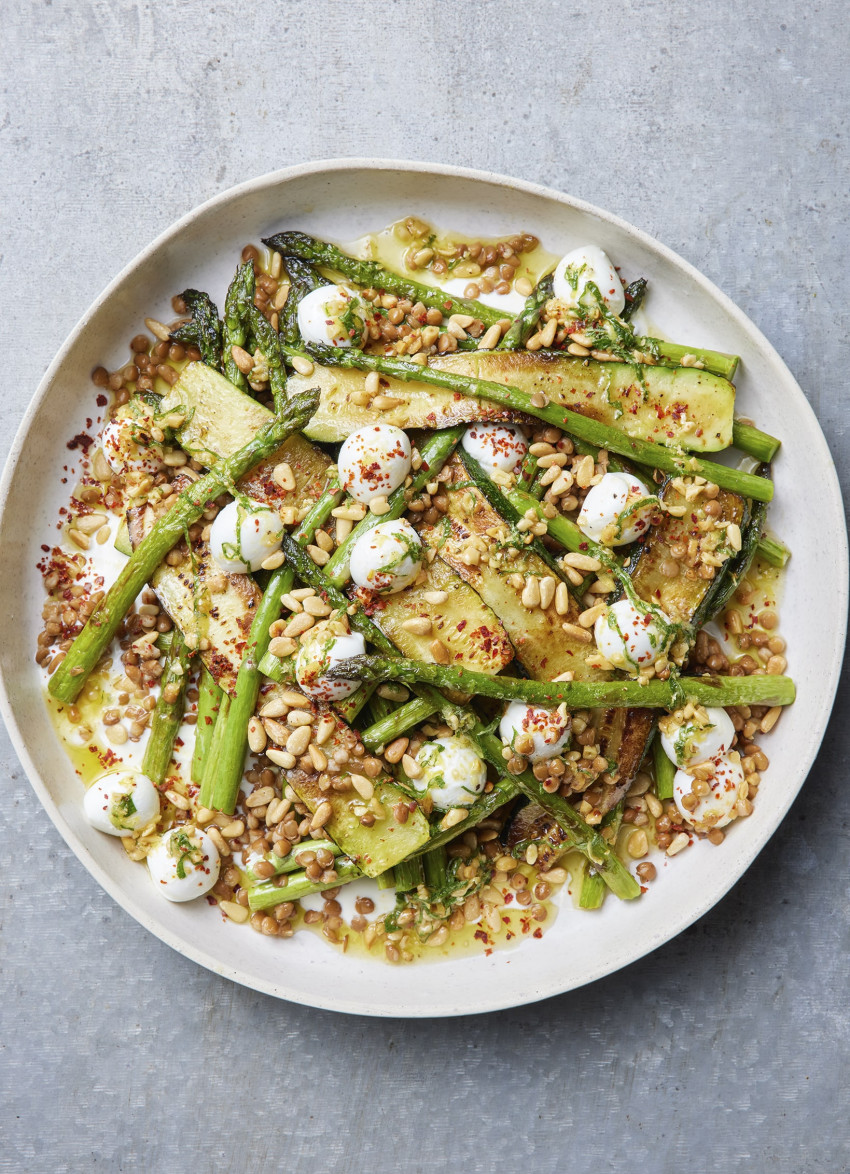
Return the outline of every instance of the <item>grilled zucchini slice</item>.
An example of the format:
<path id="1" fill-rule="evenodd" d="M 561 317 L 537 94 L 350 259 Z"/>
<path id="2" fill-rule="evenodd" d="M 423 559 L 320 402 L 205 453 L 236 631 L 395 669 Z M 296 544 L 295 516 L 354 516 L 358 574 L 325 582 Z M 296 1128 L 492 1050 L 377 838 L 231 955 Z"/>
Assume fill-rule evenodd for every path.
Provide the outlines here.
<path id="1" fill-rule="evenodd" d="M 542 392 L 552 403 L 620 428 L 628 436 L 683 448 L 696 453 L 718 451 L 731 445 L 735 389 L 728 379 L 694 368 L 637 365 L 581 359 L 559 353 L 504 352 L 465 352 L 433 359 L 430 366 L 514 386 L 527 393 Z M 385 392 L 401 401 L 396 407 L 380 411 L 354 401 L 353 393 L 363 396 L 366 374 L 359 371 L 319 366 L 310 377 L 292 375 L 287 385 L 291 393 L 318 386 L 322 394 L 319 408 L 307 428 L 308 435 L 319 441 L 342 441 L 351 431 L 378 420 L 405 428 L 437 428 L 478 420 L 508 420 L 522 417 L 498 405 L 425 384 L 386 379 Z"/>

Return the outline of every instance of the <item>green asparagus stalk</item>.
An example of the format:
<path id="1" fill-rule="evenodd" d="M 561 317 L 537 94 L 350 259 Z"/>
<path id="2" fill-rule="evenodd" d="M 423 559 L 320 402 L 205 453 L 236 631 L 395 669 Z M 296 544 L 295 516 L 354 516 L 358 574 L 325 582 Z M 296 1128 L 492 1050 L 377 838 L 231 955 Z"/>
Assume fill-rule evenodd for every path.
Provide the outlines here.
<path id="1" fill-rule="evenodd" d="M 648 287 L 647 279 L 642 277 L 634 280 L 625 288 L 625 306 L 619 317 L 628 323 L 643 303 Z"/>
<path id="2" fill-rule="evenodd" d="M 645 684 L 629 679 L 606 681 L 540 681 L 502 676 L 491 676 L 459 667 L 414 661 L 399 657 L 366 654 L 341 661 L 327 673 L 333 679 L 383 680 L 395 679 L 410 687 L 424 683 L 434 687 L 510 701 L 519 700 L 532 705 L 555 707 L 563 703 L 570 709 L 636 707 L 672 709 L 688 699 L 703 705 L 724 706 L 750 704 L 785 705 L 793 703 L 795 693 L 794 682 L 788 677 L 767 674 L 742 677 L 688 677 L 649 681 Z"/>
<path id="3" fill-rule="evenodd" d="M 446 885 L 448 859 L 445 846 L 441 845 L 426 851 L 421 858 L 423 867 L 424 883 L 432 894 L 440 891 Z"/>
<path id="4" fill-rule="evenodd" d="M 255 274 L 253 264 L 250 260 L 239 267 L 226 295 L 224 310 L 222 357 L 224 373 L 233 384 L 242 390 L 247 390 L 247 379 L 234 360 L 231 347 L 237 346 L 244 349 L 247 340 L 251 309 L 253 305 L 255 286 Z"/>
<path id="5" fill-rule="evenodd" d="M 525 306 L 513 322 L 496 349 L 509 350 L 521 349 L 527 340 L 537 327 L 545 303 L 553 297 L 552 278 L 550 274 L 542 279 L 526 300 Z"/>
<path id="6" fill-rule="evenodd" d="M 672 799 L 674 794 L 674 780 L 677 768 L 673 762 L 669 759 L 662 746 L 660 735 L 657 730 L 653 743 L 653 759 L 656 795 L 659 799 L 664 801 Z"/>
<path id="7" fill-rule="evenodd" d="M 586 910 L 594 910 L 600 908 L 606 895 L 606 887 L 602 876 L 593 868 L 586 863 L 579 896 L 579 907 Z M 622 799 L 615 807 L 604 816 L 599 827 L 601 831 L 608 828 L 614 828 L 614 837 L 608 842 L 615 843 L 617 833 L 621 825 L 625 803 Z"/>
<path id="8" fill-rule="evenodd" d="M 168 513 L 158 520 L 129 558 L 118 577 L 71 646 L 66 657 L 49 681 L 49 692 L 60 701 L 73 704 L 81 692 L 88 676 L 111 642 L 124 616 L 139 593 L 169 551 L 183 538 L 186 528 L 198 520 L 210 500 L 229 490 L 244 473 L 276 450 L 288 436 L 304 427 L 316 410 L 320 393 L 310 390 L 293 397 L 282 413 L 263 428 L 241 449 L 216 465 L 214 469 L 182 491 Z"/>
<path id="9" fill-rule="evenodd" d="M 307 851 L 315 853 L 321 850 L 332 852 L 336 856 L 341 855 L 342 851 L 337 844 L 329 840 L 307 840 L 297 845 L 284 857 L 271 850 L 265 853 L 264 859 L 275 869 L 274 875 L 288 874 L 302 869 L 307 864 L 304 855 Z M 246 879 L 252 883 L 258 883 L 262 880 L 271 878 L 259 878 L 251 868 L 245 870 Z"/>
<path id="10" fill-rule="evenodd" d="M 199 787 L 203 778 L 205 762 L 208 754 L 223 694 L 220 688 L 206 666 L 202 666 L 199 681 L 199 695 L 195 733 L 195 740 L 191 768 L 191 779 Z"/>
<path id="11" fill-rule="evenodd" d="M 770 463 L 775 457 L 781 446 L 781 441 L 749 424 L 745 424 L 736 419 L 733 423 L 733 446 L 764 463 Z"/>
<path id="12" fill-rule="evenodd" d="M 701 362 L 706 370 L 731 381 L 736 371 L 740 357 L 711 350 L 707 348 L 690 347 L 649 337 L 636 338 L 637 345 L 640 350 L 654 352 L 661 359 L 667 359 L 677 365 L 681 364 L 682 359 L 688 356 Z"/>
<path id="13" fill-rule="evenodd" d="M 425 721 L 435 713 L 436 709 L 430 700 L 415 698 L 398 708 L 389 715 L 366 728 L 362 733 L 362 739 L 366 748 L 375 753 L 403 734 Z"/>
<path id="14" fill-rule="evenodd" d="M 161 690 L 153 713 L 150 732 L 142 763 L 142 771 L 157 786 L 163 782 L 170 766 L 175 742 L 183 718 L 186 688 L 191 670 L 190 663 L 192 655 L 179 631 L 175 631 L 170 650 L 161 679 Z"/>
<path id="15" fill-rule="evenodd" d="M 415 889 L 424 881 L 422 857 L 414 857 L 397 863 L 394 867 L 395 888 L 398 893 L 405 893 Z"/>
<path id="16" fill-rule="evenodd" d="M 465 430 L 465 426 L 461 425 L 434 433 L 424 443 L 421 450 L 422 464 L 413 476 L 412 484 L 408 487 L 401 487 L 393 492 L 388 499 L 389 511 L 380 516 L 369 513 L 355 526 L 345 541 L 337 548 L 325 568 L 326 575 L 336 587 L 342 588 L 350 578 L 350 555 L 357 540 L 379 523 L 398 519 L 404 514 L 411 499 L 423 490 L 427 483 L 433 480 L 455 449 Z"/>
<path id="17" fill-rule="evenodd" d="M 786 565 L 791 555 L 790 549 L 779 539 L 770 535 L 762 534 L 756 550 L 757 555 L 770 565 L 781 569 Z"/>
<path id="18" fill-rule="evenodd" d="M 310 894 L 338 887 L 362 875 L 357 865 L 347 858 L 340 858 L 335 862 L 334 869 L 337 875 L 336 879 L 326 882 L 309 880 L 305 872 L 295 872 L 288 875 L 287 883 L 280 888 L 274 881 L 266 881 L 248 890 L 249 908 L 253 911 L 268 909 L 284 902 L 294 901 Z"/>
<path id="19" fill-rule="evenodd" d="M 242 777 L 247 749 L 248 725 L 256 709 L 262 675 L 259 664 L 268 651 L 270 641 L 269 628 L 280 616 L 282 596 L 293 586 L 293 572 L 289 566 L 283 565 L 271 575 L 254 617 L 238 673 L 223 739 L 216 759 L 209 762 L 209 769 L 213 772 L 212 802 L 214 807 L 229 814 L 234 811 Z M 293 537 L 299 543 L 310 541 L 318 528 L 325 522 L 342 495 L 334 481 L 304 519 Z"/>
<path id="20" fill-rule="evenodd" d="M 643 465 L 677 475 L 697 474 L 722 487 L 759 501 L 771 501 L 774 487 L 770 481 L 715 462 L 679 453 L 662 445 L 629 437 L 614 427 L 550 403 L 541 407 L 535 406 L 530 396 L 515 387 L 456 373 L 350 349 L 314 346 L 307 348 L 312 358 L 319 363 L 378 372 L 403 381 L 413 380 L 447 388 L 464 395 L 484 398 L 540 419 L 594 445 L 617 453 Z"/>
<path id="21" fill-rule="evenodd" d="M 193 289 L 185 289 L 181 296 L 192 315 L 192 320 L 173 331 L 170 337 L 175 341 L 197 346 L 205 363 L 218 370 L 221 366 L 222 340 L 222 327 L 217 308 L 206 293 Z"/>
<path id="22" fill-rule="evenodd" d="M 225 741 L 227 730 L 227 721 L 232 702 L 231 696 L 225 693 L 222 697 L 205 761 L 206 766 L 200 787 L 198 799 L 200 805 L 209 808 L 213 808 L 213 788 L 215 780 L 215 772 L 210 768 L 210 764 L 214 764 L 218 759 Z"/>
<path id="23" fill-rule="evenodd" d="M 570 843 L 580 851 L 588 855 L 604 874 L 608 885 L 619 895 L 636 895 L 634 880 L 597 833 L 585 823 L 567 801 L 557 795 L 549 795 L 530 770 L 510 778 L 523 792 L 540 803 L 564 831 Z M 503 777 L 506 771 L 501 741 L 488 731 L 466 710 L 449 702 L 432 686 L 419 682 L 414 685 L 414 692 L 430 703 L 458 728 L 467 732 L 481 756 Z M 320 591 L 334 607 L 345 606 L 348 601 L 300 546 L 285 534 L 283 544 L 287 560 L 302 581 Z M 348 616 L 351 626 L 382 651 L 386 662 L 395 666 L 395 648 L 375 623 L 360 610 Z M 473 813 L 458 825 L 460 831 L 473 825 L 469 821 Z M 507 798 L 516 792 L 508 789 Z M 498 805 L 505 801 L 500 795 Z"/>
<path id="24" fill-rule="evenodd" d="M 503 775 L 495 785 L 492 791 L 486 792 L 470 806 L 465 820 L 449 829 L 435 828 L 427 845 L 420 850 L 418 855 L 422 855 L 447 844 L 456 838 L 459 834 L 476 826 L 495 812 L 506 803 L 520 795 L 520 788 L 511 776 Z"/>
<path id="25" fill-rule="evenodd" d="M 275 414 L 280 415 L 286 402 L 286 383 L 287 377 L 284 365 L 279 334 L 262 312 L 252 302 L 249 308 L 249 318 L 250 326 L 259 347 L 267 362 L 269 374 L 269 383 L 273 398 Z"/>
<path id="26" fill-rule="evenodd" d="M 478 301 L 449 295 L 444 290 L 417 282 L 386 269 L 376 262 L 356 259 L 332 245 L 299 232 L 283 232 L 263 240 L 266 245 L 282 254 L 286 262 L 291 257 L 296 257 L 313 265 L 325 267 L 341 274 L 358 285 L 395 294 L 440 310 L 445 314 L 461 313 L 468 314 L 490 327 L 505 317 L 501 312 Z"/>

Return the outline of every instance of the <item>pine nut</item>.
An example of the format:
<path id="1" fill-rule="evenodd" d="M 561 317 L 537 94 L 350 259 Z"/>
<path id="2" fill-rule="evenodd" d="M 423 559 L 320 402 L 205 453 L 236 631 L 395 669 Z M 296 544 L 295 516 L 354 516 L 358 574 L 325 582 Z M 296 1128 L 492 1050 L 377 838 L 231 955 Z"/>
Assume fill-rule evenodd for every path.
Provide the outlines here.
<path id="1" fill-rule="evenodd" d="M 540 607 L 544 609 L 548 608 L 552 602 L 555 596 L 557 585 L 555 578 L 551 576 L 546 576 L 540 579 L 539 585 Z"/>
<path id="2" fill-rule="evenodd" d="M 316 735 L 315 740 L 318 745 L 323 745 L 329 738 L 335 729 L 336 724 L 333 718 L 325 716 L 321 720 L 316 730 Z"/>
<path id="3" fill-rule="evenodd" d="M 589 455 L 582 457 L 574 468 L 575 482 L 582 488 L 587 488 L 590 484 L 595 472 L 595 466 L 593 457 Z M 598 569 L 598 564 L 597 567 L 591 569 Z"/>
<path id="4" fill-rule="evenodd" d="M 261 569 L 269 571 L 275 570 L 282 565 L 285 559 L 283 552 L 279 550 L 268 556 L 261 564 Z"/>
<path id="5" fill-rule="evenodd" d="M 255 791 L 245 799 L 245 807 L 252 808 L 265 806 L 275 798 L 274 788 L 271 786 L 264 786 Z"/>
<path id="6" fill-rule="evenodd" d="M 331 802 L 325 801 L 318 808 L 312 818 L 310 825 L 310 829 L 314 831 L 324 827 L 332 817 L 333 813 Z"/>
<path id="7" fill-rule="evenodd" d="M 381 382 L 379 372 L 370 372 L 365 376 L 364 386 L 366 391 L 371 395 L 375 395 L 379 393 L 381 389 Z"/>
<path id="8" fill-rule="evenodd" d="M 570 610 L 570 600 L 568 588 L 563 582 L 558 582 L 555 593 L 555 610 L 558 615 L 567 615 Z"/>
<path id="9" fill-rule="evenodd" d="M 290 358 L 291 364 L 295 371 L 301 375 L 307 377 L 311 376 L 314 371 L 314 364 L 308 359 L 299 355 L 295 355 Z"/>
<path id="10" fill-rule="evenodd" d="M 321 772 L 326 770 L 328 763 L 327 755 L 316 745 L 311 742 L 307 749 L 312 763 L 317 772 Z"/>
<path id="11" fill-rule="evenodd" d="M 89 538 L 78 530 L 73 528 L 69 530 L 69 537 L 74 544 L 79 548 L 83 550 L 88 550 L 90 547 L 90 542 Z"/>
<path id="12" fill-rule="evenodd" d="M 145 327 L 157 338 L 161 341 L 168 341 L 170 338 L 170 329 L 158 320 L 151 318 L 144 318 Z"/>
<path id="13" fill-rule="evenodd" d="M 215 845 L 221 855 L 227 857 L 231 855 L 231 849 L 229 845 L 222 835 L 218 827 L 212 824 L 206 830 L 208 835 Z"/>
<path id="14" fill-rule="evenodd" d="M 627 849 L 630 855 L 634 859 L 639 859 L 648 854 L 648 841 L 646 833 L 643 829 L 638 829 L 629 836 L 627 843 Z"/>
<path id="15" fill-rule="evenodd" d="M 308 746 L 311 739 L 312 731 L 310 726 L 306 725 L 297 727 L 289 736 L 286 742 L 286 749 L 289 754 L 299 757 L 306 752 Z"/>
<path id="16" fill-rule="evenodd" d="M 603 602 L 597 604 L 581 613 L 578 618 L 579 625 L 583 628 L 592 628 L 597 619 L 607 611 L 607 604 Z"/>
<path id="17" fill-rule="evenodd" d="M 380 495 L 373 498 L 369 504 L 369 509 L 372 514 L 376 516 L 382 516 L 389 512 L 390 507 L 386 496 Z"/>
<path id="18" fill-rule="evenodd" d="M 401 736 L 389 744 L 385 749 L 384 756 L 387 761 L 393 764 L 397 763 L 401 760 L 407 749 L 410 743 L 410 739 L 405 736 Z"/>
<path id="19" fill-rule="evenodd" d="M 358 794 L 368 803 L 374 796 L 374 785 L 371 780 L 365 776 L 360 774 L 352 773 L 350 777 L 351 782 Z"/>
<path id="20" fill-rule="evenodd" d="M 308 545 L 306 549 L 314 563 L 319 566 L 323 566 L 329 561 L 330 555 L 327 551 L 322 550 L 318 545 Z"/>
<path id="21" fill-rule="evenodd" d="M 296 487 L 296 480 L 291 466 L 287 462 L 282 462 L 274 467 L 272 475 L 274 482 L 282 489 L 287 492 L 293 491 Z"/>
<path id="22" fill-rule="evenodd" d="M 262 724 L 256 716 L 252 716 L 249 722 L 247 737 L 250 750 L 254 753 L 260 753 L 266 748 L 267 742 L 267 734 Z"/>
<path id="23" fill-rule="evenodd" d="M 239 819 L 235 819 L 221 828 L 221 834 L 227 840 L 235 839 L 244 834 L 245 830 L 245 823 Z"/>
<path id="24" fill-rule="evenodd" d="M 581 643 L 591 644 L 592 640 L 592 635 L 589 631 L 575 624 L 565 622 L 561 625 L 563 630 L 568 636 Z"/>
<path id="25" fill-rule="evenodd" d="M 332 609 L 329 604 L 317 596 L 306 598 L 303 605 L 304 612 L 315 617 L 322 617 L 330 615 Z"/>
<path id="26" fill-rule="evenodd" d="M 172 805 L 181 810 L 189 810 L 191 807 L 191 802 L 177 791 L 169 789 L 165 793 L 166 797 Z"/>
<path id="27" fill-rule="evenodd" d="M 521 601 L 524 607 L 531 609 L 538 607 L 540 604 L 540 594 L 539 581 L 534 577 L 530 577 L 526 582 L 524 589 L 521 596 Z"/>
<path id="28" fill-rule="evenodd" d="M 533 291 L 533 286 L 531 282 L 527 277 L 524 276 L 517 279 L 514 283 L 515 290 L 524 297 L 530 296 Z"/>
<path id="29" fill-rule="evenodd" d="M 501 327 L 497 324 L 493 324 L 479 340 L 477 349 L 482 350 L 491 350 L 496 347 L 501 337 Z"/>
<path id="30" fill-rule="evenodd" d="M 403 622 L 402 628 L 407 631 L 419 635 L 431 635 L 433 627 L 432 621 L 425 617 L 414 617 Z"/>
<path id="31" fill-rule="evenodd" d="M 428 603 L 436 606 L 445 603 L 448 598 L 448 593 L 444 591 L 428 591 L 423 593 L 423 597 Z"/>
<path id="32" fill-rule="evenodd" d="M 270 746 L 266 751 L 266 756 L 269 760 L 286 770 L 292 769 L 295 766 L 296 760 L 294 755 L 288 752 Z"/>
<path id="33" fill-rule="evenodd" d="M 407 776 L 413 781 L 422 777 L 423 772 L 422 768 L 414 758 L 405 753 L 401 759 L 402 768 Z"/>
<path id="34" fill-rule="evenodd" d="M 468 815 L 468 811 L 463 808 L 455 808 L 449 810 L 445 815 L 440 825 L 442 829 L 448 829 L 453 827 L 464 821 Z"/>
<path id="35" fill-rule="evenodd" d="M 772 730 L 781 716 L 782 710 L 782 706 L 774 706 L 765 714 L 760 723 L 760 731 L 766 734 Z"/>
<path id="36" fill-rule="evenodd" d="M 562 563 L 575 569 L 585 571 L 597 571 L 601 569 L 601 564 L 597 558 L 577 552 L 570 552 L 563 556 Z"/>
<path id="37" fill-rule="evenodd" d="M 439 639 L 432 641 L 430 648 L 430 652 L 434 660 L 438 664 L 445 665 L 449 663 L 450 659 L 449 652 Z"/>
<path id="38" fill-rule="evenodd" d="M 575 342 L 571 342 L 567 348 L 567 352 L 572 355 L 578 357 L 587 357 L 590 355 L 590 351 L 585 347 Z"/>
<path id="39" fill-rule="evenodd" d="M 285 637 L 276 637 L 270 641 L 269 650 L 273 655 L 282 658 L 286 658 L 292 655 L 296 650 L 297 646 L 292 638 Z"/>
<path id="40" fill-rule="evenodd" d="M 238 924 L 243 924 L 248 920 L 249 914 L 249 909 L 235 901 L 220 901 L 218 904 L 219 909 L 225 914 L 228 919 Z"/>
<path id="41" fill-rule="evenodd" d="M 314 624 L 314 618 L 306 613 L 301 613 L 293 618 L 284 630 L 284 636 L 292 638 L 299 636 L 310 629 Z M 323 551 L 318 553 L 324 554 Z"/>
<path id="42" fill-rule="evenodd" d="M 666 851 L 666 855 L 670 857 L 675 856 L 690 844 L 690 837 L 684 832 L 680 832 L 673 839 Z"/>
<path id="43" fill-rule="evenodd" d="M 243 374 L 248 375 L 252 371 L 254 364 L 253 356 L 241 347 L 237 345 L 231 345 L 231 355 L 237 367 Z"/>
<path id="44" fill-rule="evenodd" d="M 372 401 L 372 406 L 376 409 L 382 411 L 390 410 L 400 406 L 406 401 L 397 397 L 382 394 L 374 397 Z"/>

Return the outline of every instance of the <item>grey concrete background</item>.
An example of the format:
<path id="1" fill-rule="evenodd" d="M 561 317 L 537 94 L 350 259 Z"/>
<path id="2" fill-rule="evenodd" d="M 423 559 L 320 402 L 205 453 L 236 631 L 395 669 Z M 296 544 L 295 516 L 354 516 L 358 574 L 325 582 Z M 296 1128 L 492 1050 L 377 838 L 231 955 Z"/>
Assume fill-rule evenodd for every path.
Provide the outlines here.
<path id="1" fill-rule="evenodd" d="M 3 456 L 40 375 L 72 325 L 110 277 L 171 220 L 224 187 L 282 165 L 328 156 L 385 155 L 459 162 L 542 181 L 611 209 L 662 239 L 714 279 L 774 341 L 813 400 L 845 482 L 848 194 L 846 26 L 841 0 L 745 5 L 727 0 L 482 3 L 336 3 L 326 0 L 230 6 L 207 0 L 155 4 L 118 0 L 27 0 L 3 8 L 0 190 L 2 194 Z M 0 1006 L 0 1170 L 29 1172 L 223 1170 L 345 1171 L 602 1171 L 759 1170 L 835 1174 L 850 1165 L 847 981 L 848 895 L 846 676 L 839 707 L 808 785 L 774 840 L 731 894 L 688 933 L 630 969 L 570 996 L 516 1011 L 446 1022 L 369 1021 L 278 1004 L 205 973 L 149 936 L 96 887 L 38 809 L 6 737 L 0 742 L 3 996 Z"/>

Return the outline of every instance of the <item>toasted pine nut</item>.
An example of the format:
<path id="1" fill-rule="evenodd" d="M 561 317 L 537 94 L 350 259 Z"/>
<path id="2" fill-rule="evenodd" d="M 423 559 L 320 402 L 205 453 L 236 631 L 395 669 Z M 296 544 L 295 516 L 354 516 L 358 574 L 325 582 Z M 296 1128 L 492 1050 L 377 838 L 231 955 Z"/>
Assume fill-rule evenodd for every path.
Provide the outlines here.
<path id="1" fill-rule="evenodd" d="M 419 635 L 430 635 L 433 627 L 431 620 L 425 617 L 414 617 L 403 622 L 402 628 L 407 631 Z"/>

